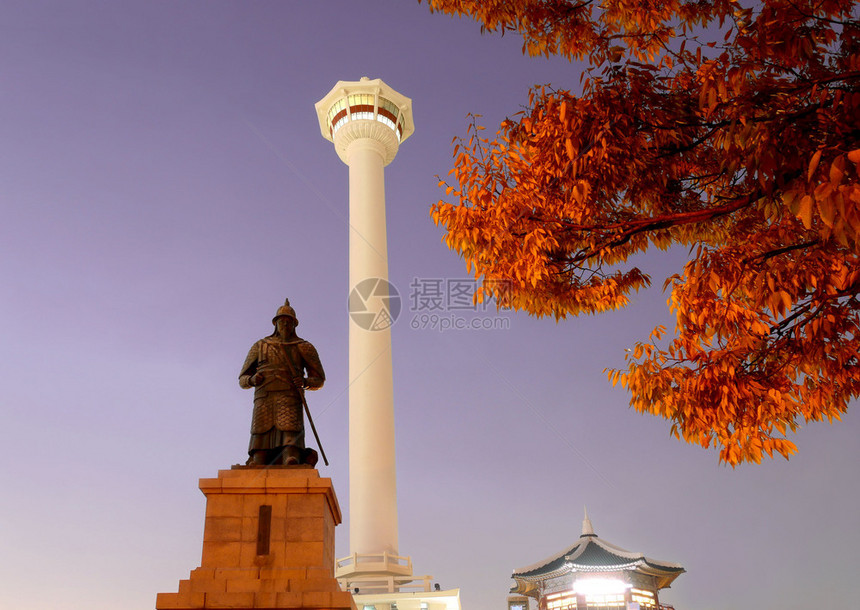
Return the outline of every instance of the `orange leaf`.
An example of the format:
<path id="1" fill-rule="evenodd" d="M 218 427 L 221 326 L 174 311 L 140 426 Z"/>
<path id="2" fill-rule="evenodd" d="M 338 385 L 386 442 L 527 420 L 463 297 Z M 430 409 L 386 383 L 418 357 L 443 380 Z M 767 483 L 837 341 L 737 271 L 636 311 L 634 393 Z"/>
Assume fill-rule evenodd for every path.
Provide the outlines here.
<path id="1" fill-rule="evenodd" d="M 823 150 L 822 149 L 818 149 L 811 159 L 809 164 L 808 171 L 807 180 L 811 180 L 813 174 L 817 168 L 821 158 Z"/>
<path id="2" fill-rule="evenodd" d="M 812 225 L 812 205 L 813 201 L 811 195 L 806 195 L 801 199 L 797 215 L 801 220 L 806 228 L 810 229 Z"/>

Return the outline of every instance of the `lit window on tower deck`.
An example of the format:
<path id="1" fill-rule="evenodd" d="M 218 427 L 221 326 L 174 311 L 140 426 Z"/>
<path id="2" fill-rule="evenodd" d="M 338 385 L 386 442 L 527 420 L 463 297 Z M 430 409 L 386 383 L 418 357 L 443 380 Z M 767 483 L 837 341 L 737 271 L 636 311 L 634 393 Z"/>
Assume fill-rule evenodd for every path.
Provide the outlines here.
<path id="1" fill-rule="evenodd" d="M 399 115 L 399 108 L 392 102 L 384 98 L 380 97 L 378 101 L 379 106 L 376 120 L 388 126 L 395 131 L 398 141 L 401 141 L 402 131 L 402 126 L 398 123 Z"/>
<path id="2" fill-rule="evenodd" d="M 330 109 L 328 113 L 332 136 L 347 122 L 351 120 L 375 120 L 387 126 L 395 132 L 398 142 L 402 139 L 402 126 L 399 122 L 400 115 L 398 107 L 392 102 L 382 97 L 377 97 L 372 94 L 352 94 L 337 101 Z"/>
<path id="3" fill-rule="evenodd" d="M 346 106 L 346 99 L 342 98 L 333 104 L 328 113 L 329 124 L 331 125 L 331 136 L 348 120 L 348 112 Z"/>
<path id="4" fill-rule="evenodd" d="M 375 102 L 373 94 L 350 94 L 347 99 L 350 107 L 354 106 L 363 105 L 367 105 L 374 106 Z"/>
<path id="5" fill-rule="evenodd" d="M 353 120 L 373 120 L 374 116 L 374 106 L 371 102 L 370 104 L 354 104 L 350 106 L 350 114 Z"/>
<path id="6" fill-rule="evenodd" d="M 352 94 L 347 97 L 351 120 L 373 120 L 374 116 L 374 110 L 375 102 L 373 94 Z"/>

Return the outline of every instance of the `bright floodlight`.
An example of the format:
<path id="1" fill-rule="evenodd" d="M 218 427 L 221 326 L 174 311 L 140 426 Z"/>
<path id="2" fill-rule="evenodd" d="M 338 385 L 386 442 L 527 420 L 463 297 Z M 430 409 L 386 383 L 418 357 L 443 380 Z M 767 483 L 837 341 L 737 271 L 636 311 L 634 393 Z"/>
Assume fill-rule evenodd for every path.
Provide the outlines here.
<path id="1" fill-rule="evenodd" d="M 629 584 L 617 579 L 603 578 L 581 578 L 574 583 L 574 590 L 577 594 L 590 595 L 598 595 L 621 594 L 628 588 L 631 588 Z"/>

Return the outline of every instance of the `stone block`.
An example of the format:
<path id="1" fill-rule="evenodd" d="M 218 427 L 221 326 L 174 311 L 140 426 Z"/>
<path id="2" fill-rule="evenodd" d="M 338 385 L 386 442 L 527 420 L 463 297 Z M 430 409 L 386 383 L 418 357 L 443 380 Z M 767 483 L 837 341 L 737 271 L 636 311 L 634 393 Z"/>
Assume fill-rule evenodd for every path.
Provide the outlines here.
<path id="1" fill-rule="evenodd" d="M 269 474 L 269 468 L 238 468 L 235 470 L 218 470 L 218 477 L 221 481 L 221 486 L 225 488 L 232 487 L 254 487 L 265 484 Z"/>
<path id="2" fill-rule="evenodd" d="M 244 542 L 256 542 L 259 528 L 259 517 L 244 517 L 241 519 L 240 534 L 240 540 Z"/>
<path id="3" fill-rule="evenodd" d="M 302 608 L 302 593 L 286 592 L 277 593 L 277 608 Z"/>
<path id="4" fill-rule="evenodd" d="M 278 561 L 275 556 L 278 544 L 274 542 L 270 543 L 269 555 L 265 555 L 261 556 L 257 555 L 257 549 L 256 538 L 251 541 L 244 541 L 240 542 L 240 549 L 238 566 L 243 567 L 259 567 Z"/>
<path id="5" fill-rule="evenodd" d="M 240 554 L 243 543 L 237 542 L 209 542 L 204 544 L 201 565 L 201 567 L 240 567 Z"/>
<path id="6" fill-rule="evenodd" d="M 268 579 L 285 579 L 289 580 L 298 579 L 304 579 L 308 577 L 309 573 L 307 569 L 301 567 L 288 569 L 282 568 L 273 568 L 260 568 L 260 578 L 265 580 Z"/>
<path id="7" fill-rule="evenodd" d="M 217 492 L 221 490 L 221 478 L 201 478 L 199 481 L 199 488 L 205 495 L 208 492 Z"/>
<path id="8" fill-rule="evenodd" d="M 324 544 L 321 542 L 286 542 L 283 560 L 280 564 L 286 567 L 324 567 Z"/>
<path id="9" fill-rule="evenodd" d="M 310 488 L 323 488 L 327 489 L 333 487 L 330 478 L 325 478 L 319 477 L 315 479 L 309 478 L 306 485 Z"/>
<path id="10" fill-rule="evenodd" d="M 325 592 L 333 592 L 341 590 L 336 580 L 332 578 L 324 578 L 320 579 L 290 580 L 289 591 L 302 592 L 312 591 Z"/>
<path id="11" fill-rule="evenodd" d="M 302 593 L 302 599 L 301 608 L 331 608 L 331 592 L 324 592 L 306 591 Z"/>
<path id="12" fill-rule="evenodd" d="M 242 516 L 243 511 L 244 499 L 242 495 L 234 494 L 220 494 L 211 496 L 207 502 L 206 511 L 206 517 L 237 517 Z"/>
<path id="13" fill-rule="evenodd" d="M 254 557 L 252 564 L 260 568 L 270 567 L 275 565 L 276 557 L 277 556 L 270 554 L 266 555 L 258 555 Z"/>
<path id="14" fill-rule="evenodd" d="M 324 578 L 333 578 L 333 566 L 331 567 L 315 567 L 307 568 L 306 572 L 307 574 L 305 578 L 309 579 Z"/>
<path id="15" fill-rule="evenodd" d="M 324 547 L 322 561 L 319 567 L 334 566 L 335 561 L 334 552 L 334 548 L 333 544 L 326 544 Z"/>
<path id="16" fill-rule="evenodd" d="M 260 579 L 261 587 L 260 591 L 277 593 L 280 592 L 287 592 L 291 591 L 291 581 L 288 579 Z"/>
<path id="17" fill-rule="evenodd" d="M 277 608 L 277 593 L 273 592 L 260 592 L 255 594 L 254 603 L 254 608 Z"/>
<path id="18" fill-rule="evenodd" d="M 331 592 L 331 608 L 335 609 L 338 608 L 355 608 L 355 606 L 352 594 L 346 591 Z"/>
<path id="19" fill-rule="evenodd" d="M 265 493 L 266 483 L 268 476 L 268 470 L 264 469 L 245 469 L 241 470 L 222 471 L 221 482 L 221 488 L 224 493 L 236 492 L 245 493 L 250 493 L 253 491 L 260 493 Z"/>
<path id="20" fill-rule="evenodd" d="M 254 593 L 246 592 L 241 593 L 224 593 L 216 595 L 206 595 L 205 602 L 204 608 L 223 609 L 253 608 L 254 600 Z"/>
<path id="21" fill-rule="evenodd" d="M 242 508 L 240 514 L 241 517 L 258 519 L 259 513 L 259 506 L 266 504 L 272 504 L 271 498 L 264 493 L 250 493 L 242 495 L 235 495 L 242 500 Z"/>
<path id="22" fill-rule="evenodd" d="M 204 537 L 204 544 L 207 542 L 239 542 L 242 538 L 242 517 L 213 517 L 205 518 Z"/>
<path id="23" fill-rule="evenodd" d="M 210 568 L 198 567 L 190 572 L 190 579 L 206 578 L 210 579 L 215 578 L 216 570 L 215 568 Z"/>
<path id="24" fill-rule="evenodd" d="M 325 538 L 325 526 L 323 518 L 309 517 L 296 517 L 284 521 L 285 528 L 284 537 L 285 541 L 290 542 L 322 542 Z"/>
<path id="25" fill-rule="evenodd" d="M 156 610 L 168 610 L 197 608 L 204 608 L 205 598 L 205 593 L 158 593 L 156 597 Z"/>
<path id="26" fill-rule="evenodd" d="M 288 497 L 286 514 L 287 518 L 308 517 L 313 517 L 322 516 L 326 509 L 324 496 L 320 494 L 308 494 L 306 495 L 292 495 Z"/>
<path id="27" fill-rule="evenodd" d="M 286 537 L 286 525 L 287 519 L 285 518 L 283 513 L 274 513 L 271 524 L 271 535 L 270 540 L 275 541 L 284 541 Z"/>
<path id="28" fill-rule="evenodd" d="M 266 488 L 269 493 L 279 493 L 302 494 L 307 493 L 308 486 L 308 482 L 306 478 L 293 476 L 280 476 L 277 472 L 266 479 Z"/>
<path id="29" fill-rule="evenodd" d="M 260 591 L 262 587 L 262 581 L 255 578 L 253 579 L 231 579 L 225 580 L 227 593 L 240 592 L 250 592 L 254 593 Z"/>
<path id="30" fill-rule="evenodd" d="M 288 495 L 284 494 L 269 494 L 267 498 L 269 502 L 273 507 L 273 516 L 279 516 L 282 518 L 286 518 L 287 512 Z"/>
<path id="31" fill-rule="evenodd" d="M 226 591 L 226 580 L 206 579 L 192 579 L 190 582 L 191 591 L 195 593 L 218 593 Z"/>
<path id="32" fill-rule="evenodd" d="M 251 568 L 218 568 L 213 570 L 214 573 L 213 578 L 222 579 L 259 579 L 260 569 L 256 567 Z"/>

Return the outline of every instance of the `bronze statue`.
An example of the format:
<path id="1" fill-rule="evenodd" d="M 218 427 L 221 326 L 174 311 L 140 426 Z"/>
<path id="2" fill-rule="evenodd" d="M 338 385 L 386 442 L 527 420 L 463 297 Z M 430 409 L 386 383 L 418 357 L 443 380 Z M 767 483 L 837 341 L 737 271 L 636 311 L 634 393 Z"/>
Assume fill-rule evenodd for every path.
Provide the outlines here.
<path id="1" fill-rule="evenodd" d="M 317 452 L 305 447 L 303 412 L 305 389 L 316 390 L 323 386 L 325 375 L 317 352 L 313 345 L 296 335 L 295 329 L 299 322 L 288 298 L 272 320 L 276 331 L 252 345 L 240 372 L 239 384 L 243 389 L 255 387 L 248 465 L 289 465 L 306 464 L 314 466 L 318 460 Z"/>

